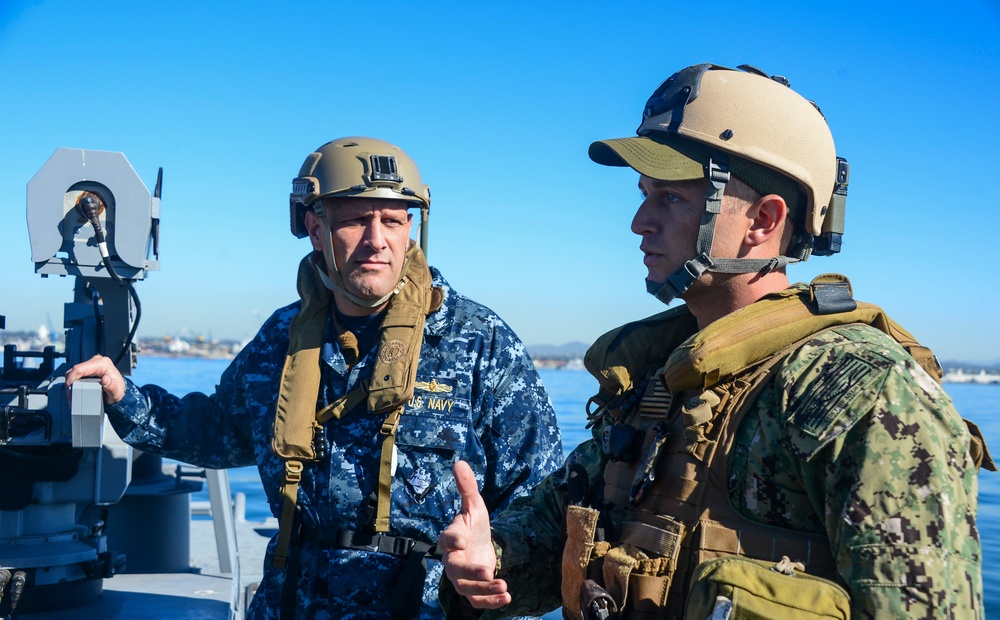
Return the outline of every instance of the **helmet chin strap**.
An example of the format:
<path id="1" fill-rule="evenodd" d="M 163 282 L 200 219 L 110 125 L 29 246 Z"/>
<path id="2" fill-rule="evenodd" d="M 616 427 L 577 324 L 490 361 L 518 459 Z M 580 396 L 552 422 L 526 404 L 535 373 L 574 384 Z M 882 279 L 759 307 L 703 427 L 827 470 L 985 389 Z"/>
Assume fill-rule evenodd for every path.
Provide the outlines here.
<path id="1" fill-rule="evenodd" d="M 696 247 L 696 257 L 687 261 L 662 283 L 646 278 L 647 291 L 662 302 L 668 304 L 676 298 L 682 295 L 707 271 L 719 273 L 760 273 L 764 275 L 775 269 L 779 269 L 791 263 L 799 262 L 799 259 L 781 256 L 764 259 L 730 258 L 714 258 L 710 256 L 713 243 L 717 218 L 721 212 L 724 190 L 730 179 L 729 165 L 712 157 L 707 163 L 706 170 L 708 180 L 705 208 L 699 229 Z"/>
<path id="2" fill-rule="evenodd" d="M 332 235 L 324 217 L 322 217 L 323 239 L 325 263 L 326 269 L 314 258 L 311 262 L 326 287 L 332 291 L 341 294 L 353 303 L 363 308 L 375 308 L 381 306 L 402 289 L 406 282 L 406 276 L 410 262 L 408 250 L 400 275 L 400 279 L 396 286 L 385 295 L 377 299 L 368 299 L 360 297 L 348 291 L 336 266 L 332 241 Z M 409 245 L 415 244 L 411 239 Z"/>

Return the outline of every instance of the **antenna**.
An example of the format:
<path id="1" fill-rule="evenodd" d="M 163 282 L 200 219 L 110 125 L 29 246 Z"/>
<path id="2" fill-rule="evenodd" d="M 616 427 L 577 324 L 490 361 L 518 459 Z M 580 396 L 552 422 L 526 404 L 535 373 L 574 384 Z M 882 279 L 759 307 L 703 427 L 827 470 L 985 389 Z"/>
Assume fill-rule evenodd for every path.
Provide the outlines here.
<path id="1" fill-rule="evenodd" d="M 153 196 L 156 198 L 161 198 L 162 186 L 163 168 L 159 167 L 155 186 Z"/>

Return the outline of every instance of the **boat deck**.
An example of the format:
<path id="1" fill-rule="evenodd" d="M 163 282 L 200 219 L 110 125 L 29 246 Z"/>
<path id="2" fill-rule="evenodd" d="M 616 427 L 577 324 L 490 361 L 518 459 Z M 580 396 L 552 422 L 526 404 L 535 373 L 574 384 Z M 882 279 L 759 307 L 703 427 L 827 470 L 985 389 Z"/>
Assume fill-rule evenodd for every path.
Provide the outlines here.
<path id="1" fill-rule="evenodd" d="M 239 609 L 244 612 L 255 585 L 261 579 L 264 551 L 269 538 L 277 527 L 276 523 L 235 522 L 241 587 L 233 589 L 233 574 L 221 572 L 213 523 L 210 519 L 196 519 L 191 521 L 191 573 L 120 574 L 104 581 L 104 590 L 100 597 L 87 604 L 50 612 L 14 616 L 24 620 L 76 620 L 83 618 L 146 620 L 227 620 L 231 618 L 231 596 L 241 596 Z"/>

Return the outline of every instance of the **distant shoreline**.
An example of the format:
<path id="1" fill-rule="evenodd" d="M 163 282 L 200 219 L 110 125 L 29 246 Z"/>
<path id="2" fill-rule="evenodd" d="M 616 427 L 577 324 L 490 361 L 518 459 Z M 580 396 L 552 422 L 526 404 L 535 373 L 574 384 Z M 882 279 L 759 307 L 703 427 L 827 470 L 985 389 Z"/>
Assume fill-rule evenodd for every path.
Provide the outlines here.
<path id="1" fill-rule="evenodd" d="M 143 338 L 138 340 L 139 357 L 150 357 L 174 359 L 216 359 L 232 360 L 247 343 L 246 341 L 210 339 L 198 336 L 188 340 L 171 336 L 164 336 L 157 338 Z M 579 341 L 563 345 L 525 345 L 537 369 L 584 370 L 583 356 L 588 347 Z M 1000 384 L 1000 363 L 974 363 L 959 361 L 945 361 L 941 363 L 945 373 L 942 383 Z M 61 352 L 64 346 L 61 334 L 53 338 L 33 332 L 0 331 L 0 344 L 15 346 L 19 352 L 38 352 L 50 346 Z"/>
<path id="2" fill-rule="evenodd" d="M 205 355 L 201 354 L 179 353 L 173 353 L 157 351 L 155 352 L 147 352 L 140 350 L 138 354 L 138 358 L 148 357 L 178 359 L 206 359 L 210 360 L 221 359 L 232 360 L 236 355 L 224 353 Z"/>

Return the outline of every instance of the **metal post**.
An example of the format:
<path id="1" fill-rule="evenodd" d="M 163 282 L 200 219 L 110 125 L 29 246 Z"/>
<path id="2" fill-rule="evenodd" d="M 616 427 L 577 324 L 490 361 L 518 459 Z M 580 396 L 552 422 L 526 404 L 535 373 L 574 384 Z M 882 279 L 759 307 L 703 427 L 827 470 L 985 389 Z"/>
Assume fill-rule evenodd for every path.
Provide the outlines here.
<path id="1" fill-rule="evenodd" d="M 232 618 L 243 618 L 241 589 L 242 588 L 237 539 L 227 470 L 205 469 L 206 477 L 219 559 L 220 572 L 232 574 L 233 594 L 231 600 Z"/>

